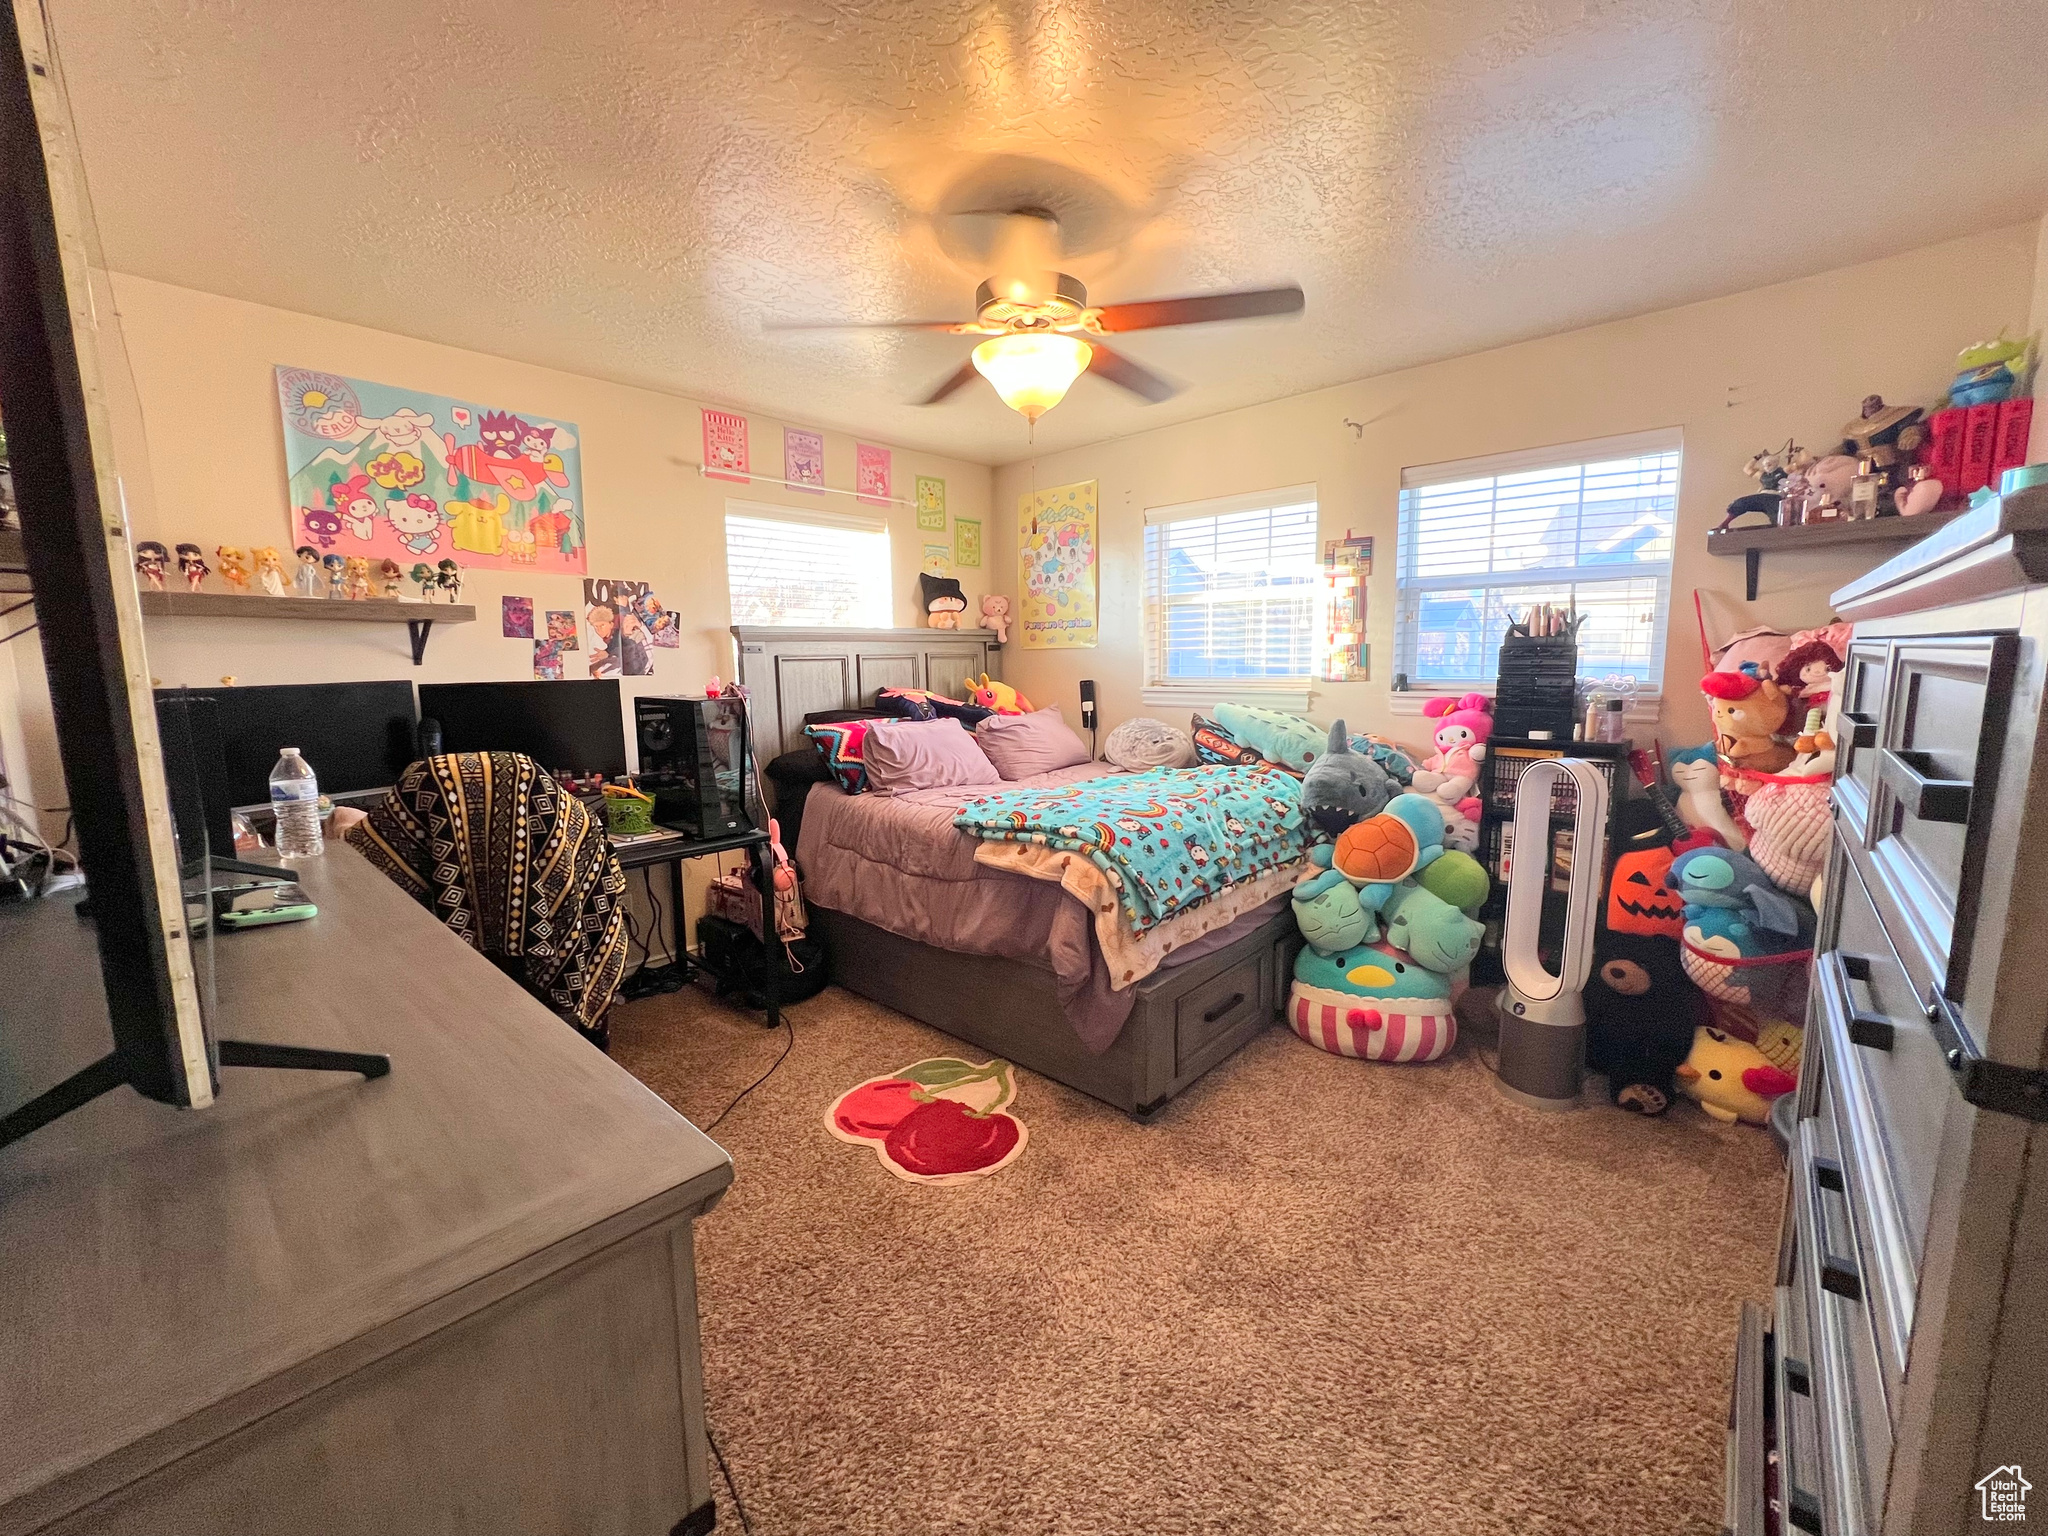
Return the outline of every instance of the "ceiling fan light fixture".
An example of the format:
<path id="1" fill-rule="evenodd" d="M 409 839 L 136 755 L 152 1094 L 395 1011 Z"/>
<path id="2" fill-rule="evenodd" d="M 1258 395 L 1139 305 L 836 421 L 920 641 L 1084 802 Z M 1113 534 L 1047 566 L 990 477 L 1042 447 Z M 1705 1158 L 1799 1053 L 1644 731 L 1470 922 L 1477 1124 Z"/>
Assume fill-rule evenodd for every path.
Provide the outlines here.
<path id="1" fill-rule="evenodd" d="M 972 362 L 1006 404 L 1032 422 L 1061 401 L 1076 378 L 1089 367 L 1093 349 L 1078 337 L 1059 332 L 1010 333 L 985 340 L 972 351 Z"/>

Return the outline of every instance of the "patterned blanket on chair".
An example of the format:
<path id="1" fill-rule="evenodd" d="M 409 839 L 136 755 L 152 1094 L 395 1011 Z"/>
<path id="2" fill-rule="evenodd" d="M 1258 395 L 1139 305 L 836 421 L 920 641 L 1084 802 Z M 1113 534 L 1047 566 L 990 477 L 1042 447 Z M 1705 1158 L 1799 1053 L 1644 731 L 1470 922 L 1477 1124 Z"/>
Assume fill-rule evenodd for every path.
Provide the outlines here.
<path id="1" fill-rule="evenodd" d="M 975 797 L 964 804 L 953 825 L 983 840 L 1039 844 L 1085 856 L 1106 872 L 1136 933 L 1256 875 L 1298 860 L 1307 850 L 1308 834 L 1300 809 L 1301 781 L 1270 767 L 1209 765 L 1113 776 L 1052 788 L 1012 790 Z"/>

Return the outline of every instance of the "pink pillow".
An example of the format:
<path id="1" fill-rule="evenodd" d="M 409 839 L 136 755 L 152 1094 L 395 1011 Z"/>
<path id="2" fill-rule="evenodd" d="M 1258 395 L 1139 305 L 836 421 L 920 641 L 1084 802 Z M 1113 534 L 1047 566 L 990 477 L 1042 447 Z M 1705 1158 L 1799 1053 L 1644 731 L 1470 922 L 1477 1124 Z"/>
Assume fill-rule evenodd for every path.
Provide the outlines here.
<path id="1" fill-rule="evenodd" d="M 1057 706 L 1026 714 L 992 716 L 975 726 L 975 740 L 1005 780 L 1015 781 L 1091 761 L 1092 752 L 1066 724 Z"/>
<path id="2" fill-rule="evenodd" d="M 928 721 L 896 720 L 874 722 L 866 735 L 863 756 L 870 789 L 882 794 L 951 786 L 1001 783 L 1000 773 L 957 719 L 942 718 Z"/>

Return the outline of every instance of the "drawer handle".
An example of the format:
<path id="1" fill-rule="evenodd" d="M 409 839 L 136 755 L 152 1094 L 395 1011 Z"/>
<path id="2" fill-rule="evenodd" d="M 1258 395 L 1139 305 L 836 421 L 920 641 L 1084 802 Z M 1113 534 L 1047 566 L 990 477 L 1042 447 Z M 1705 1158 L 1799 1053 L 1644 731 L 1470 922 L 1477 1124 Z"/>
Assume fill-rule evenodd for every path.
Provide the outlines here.
<path id="1" fill-rule="evenodd" d="M 1246 994 L 1238 991 L 1225 1001 L 1203 1014 L 1203 1023 L 1214 1023 L 1238 1007 L 1245 1001 Z"/>
<path id="2" fill-rule="evenodd" d="M 1787 1518 L 1792 1526 L 1817 1536 L 1823 1531 L 1820 1498 L 1804 1485 L 1796 1435 L 1792 1422 L 1792 1407 L 1786 1394 L 1794 1394 L 1810 1399 L 1812 1395 L 1809 1368 L 1805 1362 L 1787 1355 L 1779 1355 L 1778 1448 Z"/>
<path id="3" fill-rule="evenodd" d="M 1881 755 L 1881 770 L 1884 780 L 1917 820 L 1936 823 L 1965 824 L 1969 818 L 1972 800 L 1972 786 L 1969 781 L 1935 777 L 1931 772 L 1932 760 L 1926 753 L 1887 749 Z"/>
<path id="4" fill-rule="evenodd" d="M 1877 722 L 1875 717 L 1844 710 L 1839 718 L 1849 726 L 1849 742 L 1852 748 L 1867 748 L 1876 745 Z"/>
<path id="5" fill-rule="evenodd" d="M 1855 1008 L 1850 981 L 1869 983 L 1872 966 L 1868 957 L 1840 951 L 1823 953 L 1822 963 L 1842 1001 L 1842 1009 L 1847 1015 L 1847 1034 L 1852 1044 L 1876 1050 L 1891 1051 L 1895 1043 L 1895 1027 L 1891 1020 L 1880 1014 L 1868 1013 Z"/>
<path id="6" fill-rule="evenodd" d="M 1847 1258 L 1832 1252 L 1829 1246 L 1829 1228 L 1823 1204 L 1825 1192 L 1846 1193 L 1846 1186 L 1841 1165 L 1833 1159 L 1816 1157 L 1812 1161 L 1813 1180 L 1810 1192 L 1821 1284 L 1823 1289 L 1852 1301 L 1862 1301 L 1863 1295 L 1859 1270 L 1853 1258 Z"/>

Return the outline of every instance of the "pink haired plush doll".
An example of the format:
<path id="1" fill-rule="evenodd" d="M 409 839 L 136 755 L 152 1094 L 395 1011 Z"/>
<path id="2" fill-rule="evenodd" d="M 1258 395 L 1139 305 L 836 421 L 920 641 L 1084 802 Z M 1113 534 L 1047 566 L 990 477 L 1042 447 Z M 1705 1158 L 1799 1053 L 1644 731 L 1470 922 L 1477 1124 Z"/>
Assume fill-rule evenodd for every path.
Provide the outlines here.
<path id="1" fill-rule="evenodd" d="M 1457 698 L 1441 697 L 1428 700 L 1423 707 L 1424 714 L 1439 720 L 1434 737 L 1438 752 L 1424 761 L 1416 771 L 1410 789 L 1454 804 L 1471 796 L 1493 723 L 1490 700 L 1483 694 L 1473 693 Z"/>

